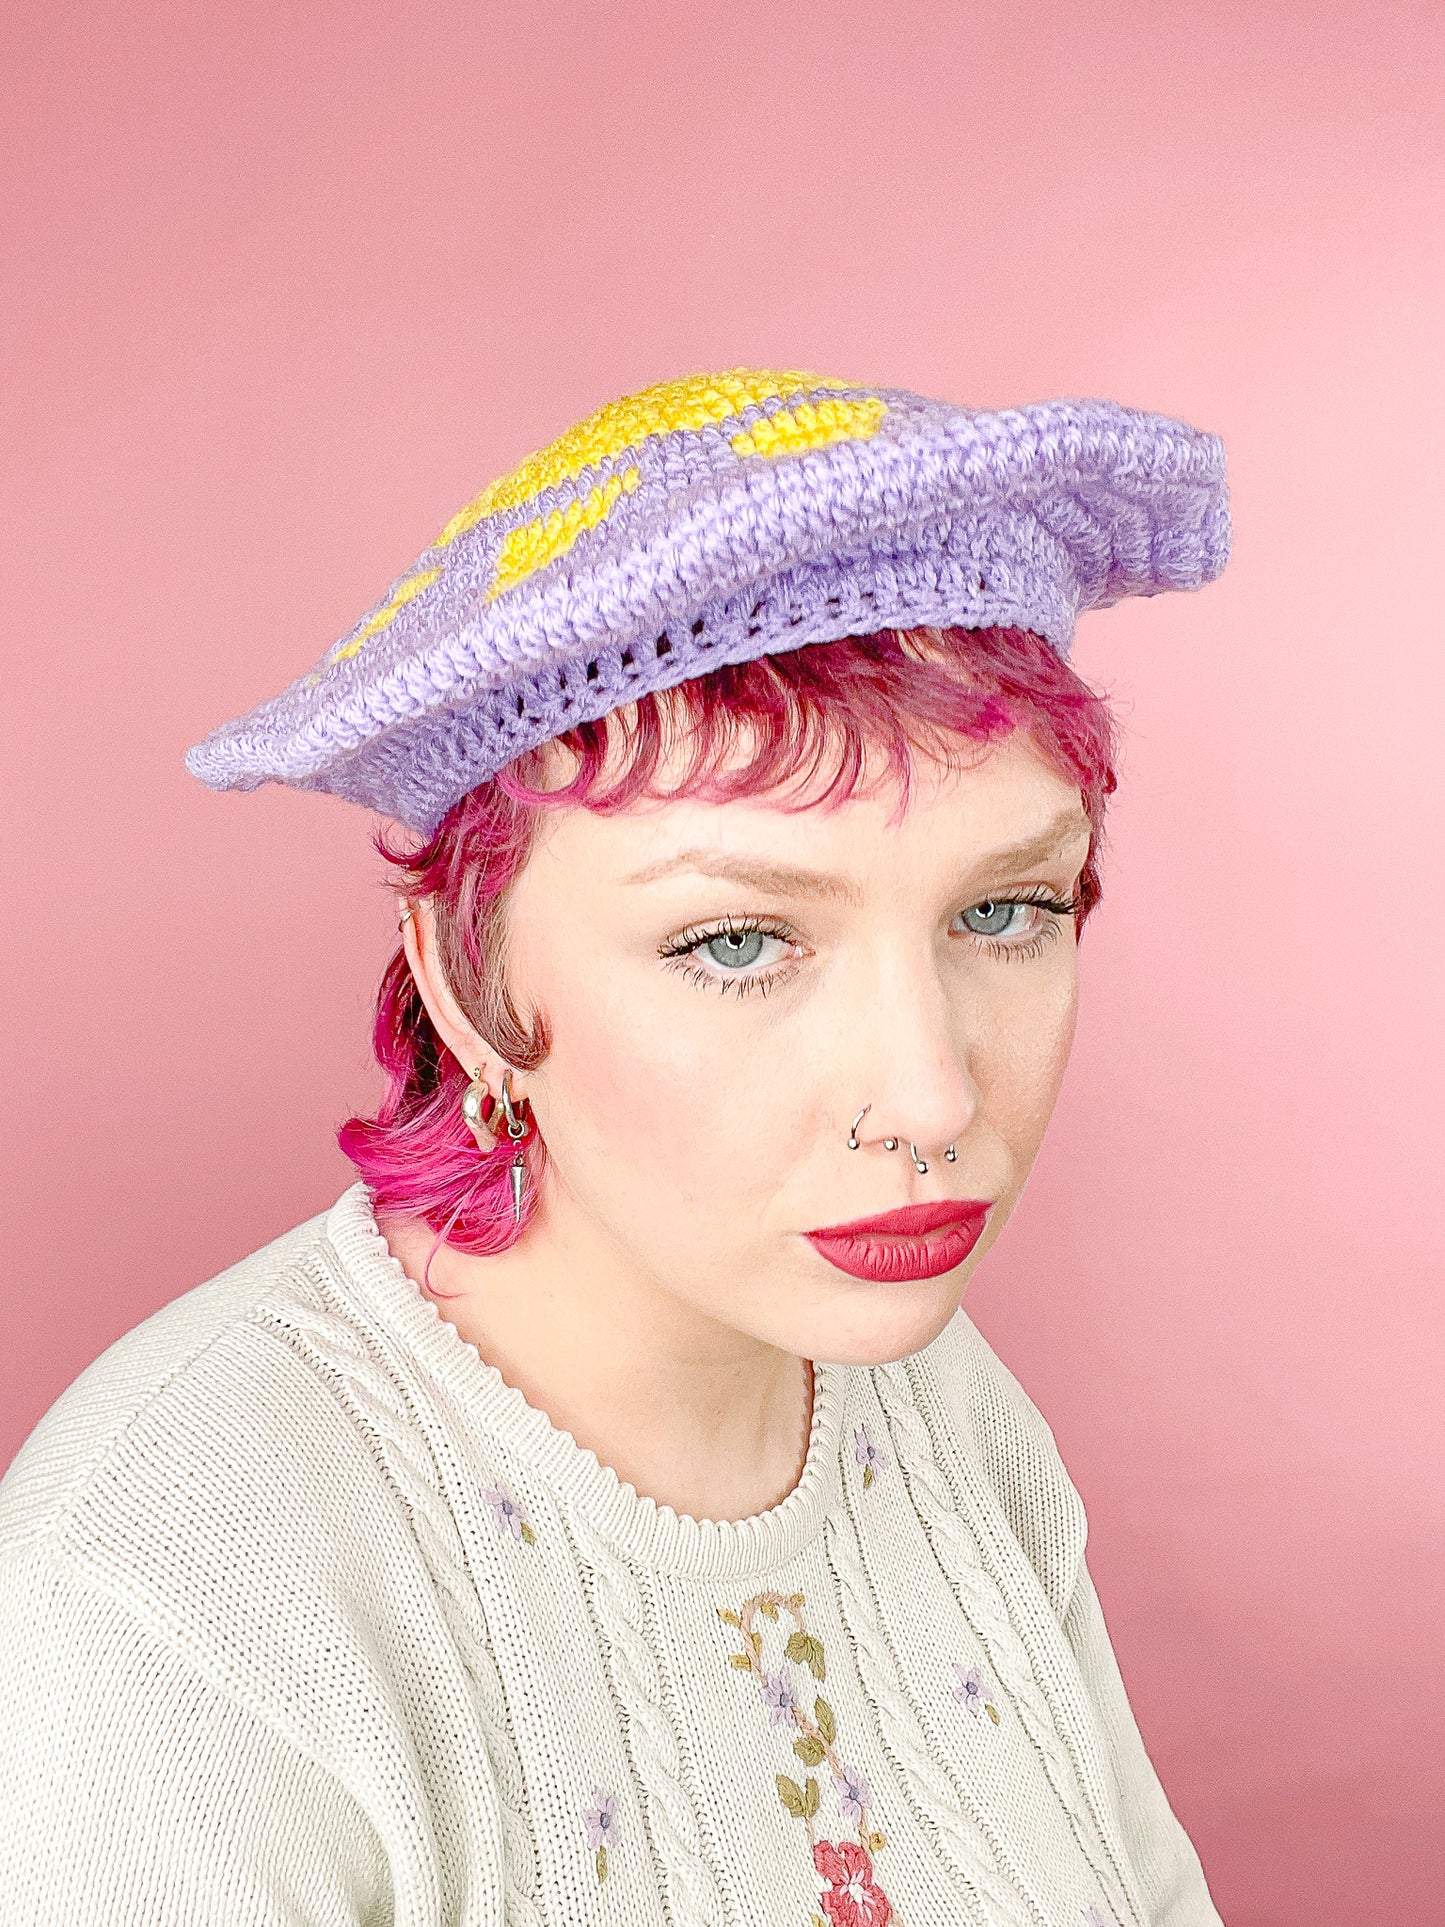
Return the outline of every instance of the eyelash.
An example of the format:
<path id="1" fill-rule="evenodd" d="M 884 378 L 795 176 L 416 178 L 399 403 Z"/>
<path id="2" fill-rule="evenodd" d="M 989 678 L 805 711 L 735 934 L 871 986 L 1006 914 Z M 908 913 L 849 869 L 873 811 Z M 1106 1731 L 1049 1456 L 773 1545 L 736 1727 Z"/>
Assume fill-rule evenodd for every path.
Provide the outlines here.
<path id="1" fill-rule="evenodd" d="M 788 925 L 776 919 L 748 915 L 740 917 L 725 917 L 710 925 L 689 927 L 660 947 L 659 954 L 669 968 L 701 987 L 744 995 L 759 992 L 764 995 L 791 973 L 795 959 L 755 974 L 718 975 L 689 962 L 690 954 L 719 937 L 756 933 L 795 943 L 796 935 Z M 1050 918 L 1032 938 L 1020 943 L 971 933 L 989 955 L 1011 961 L 1036 957 L 1058 936 L 1061 921 L 1081 908 L 1078 896 L 1058 897 L 1044 885 L 1025 893 L 985 899 L 967 909 L 1000 908 L 1011 904 L 1034 905 L 1051 914 Z"/>

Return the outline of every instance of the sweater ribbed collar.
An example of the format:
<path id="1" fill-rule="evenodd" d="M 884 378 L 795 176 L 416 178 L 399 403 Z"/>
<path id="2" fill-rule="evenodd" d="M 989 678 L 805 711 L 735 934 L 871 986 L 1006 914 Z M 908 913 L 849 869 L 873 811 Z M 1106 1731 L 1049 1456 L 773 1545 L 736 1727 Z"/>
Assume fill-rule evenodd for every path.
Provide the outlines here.
<path id="1" fill-rule="evenodd" d="M 344 1271 L 369 1308 L 447 1389 L 466 1422 L 503 1445 L 637 1565 L 678 1573 L 736 1578 L 773 1569 L 803 1548 L 842 1501 L 840 1452 L 849 1367 L 815 1361 L 811 1428 L 803 1472 L 791 1492 L 775 1506 L 742 1520 L 699 1519 L 642 1494 L 535 1406 L 455 1330 L 393 1255 L 376 1221 L 369 1187 L 358 1179 L 324 1215 L 325 1235 Z"/>

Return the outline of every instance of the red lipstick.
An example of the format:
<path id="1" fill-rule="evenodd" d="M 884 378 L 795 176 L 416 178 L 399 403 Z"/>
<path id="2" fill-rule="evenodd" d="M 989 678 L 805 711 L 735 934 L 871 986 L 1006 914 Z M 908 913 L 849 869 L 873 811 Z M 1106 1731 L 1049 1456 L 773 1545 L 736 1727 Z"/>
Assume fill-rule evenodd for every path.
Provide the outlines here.
<path id="1" fill-rule="evenodd" d="M 805 1233 L 809 1242 L 834 1265 L 851 1275 L 869 1281 L 908 1281 L 937 1277 L 961 1265 L 980 1237 L 991 1201 L 944 1201 L 909 1206 L 887 1213 Z"/>

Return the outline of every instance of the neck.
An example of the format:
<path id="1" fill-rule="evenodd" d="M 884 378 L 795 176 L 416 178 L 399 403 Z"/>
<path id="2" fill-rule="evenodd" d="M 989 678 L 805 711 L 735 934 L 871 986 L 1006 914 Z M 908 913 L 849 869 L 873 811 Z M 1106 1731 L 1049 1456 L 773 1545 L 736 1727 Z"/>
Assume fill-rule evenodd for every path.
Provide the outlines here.
<path id="1" fill-rule="evenodd" d="M 418 1219 L 385 1219 L 379 1225 L 396 1259 L 464 1339 L 536 1408 L 643 1495 L 692 1517 L 736 1521 L 778 1504 L 796 1486 L 806 1459 L 812 1400 L 811 1368 L 805 1361 L 705 1316 L 586 1238 L 562 1234 L 542 1216 L 532 1222 L 523 1241 L 503 1253 L 482 1258 L 437 1245 L 430 1267 L 431 1291 L 422 1279 L 436 1235 Z"/>

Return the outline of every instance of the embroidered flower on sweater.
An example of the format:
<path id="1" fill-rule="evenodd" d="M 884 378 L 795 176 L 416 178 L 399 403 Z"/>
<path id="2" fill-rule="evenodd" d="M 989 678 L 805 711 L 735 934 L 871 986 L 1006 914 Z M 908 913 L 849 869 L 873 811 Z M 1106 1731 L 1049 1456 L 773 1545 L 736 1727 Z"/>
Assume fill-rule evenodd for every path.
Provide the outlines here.
<path id="1" fill-rule="evenodd" d="M 483 1497 L 491 1510 L 494 1524 L 499 1532 L 510 1534 L 530 1545 L 535 1543 L 535 1534 L 518 1501 L 504 1486 L 497 1485 L 485 1490 Z"/>
<path id="2" fill-rule="evenodd" d="M 589 1847 L 594 1851 L 597 1881 L 601 1883 L 607 1876 L 607 1846 L 614 1836 L 616 1796 L 594 1787 L 591 1796 L 591 1803 L 584 1813 L 582 1818 L 587 1831 Z"/>
<path id="3" fill-rule="evenodd" d="M 854 1430 L 855 1458 L 863 1467 L 862 1483 L 865 1489 L 871 1486 L 877 1473 L 887 1467 L 891 1462 L 873 1441 L 866 1424 L 860 1424 Z"/>
<path id="4" fill-rule="evenodd" d="M 872 1857 L 887 1845 L 887 1836 L 870 1825 L 871 1791 L 863 1775 L 845 1763 L 836 1750 L 836 1717 L 828 1701 L 813 1688 L 827 1679 L 823 1642 L 809 1631 L 803 1613 L 804 1595 L 765 1591 L 750 1598 L 736 1611 L 718 1607 L 719 1618 L 739 1632 L 745 1649 L 728 1655 L 731 1666 L 750 1675 L 769 1711 L 771 1724 L 793 1730 L 792 1752 L 806 1770 L 826 1766 L 832 1777 L 841 1819 L 857 1830 L 857 1842 L 817 1839 L 814 1825 L 820 1808 L 819 1778 L 810 1770 L 801 1781 L 785 1772 L 774 1775 L 778 1796 L 787 1813 L 803 1823 L 819 1886 L 819 1901 L 825 1915 L 813 1914 L 813 1927 L 886 1927 L 892 1916 L 891 1904 L 874 1880 Z M 782 1645 L 775 1671 L 764 1665 L 764 1627 L 759 1621 L 772 1624 Z M 784 1613 L 793 1627 L 785 1634 Z M 804 1696 L 811 1698 L 811 1713 L 804 1704 Z"/>
<path id="5" fill-rule="evenodd" d="M 891 1903 L 873 1881 L 873 1870 L 868 1854 L 851 1840 L 836 1844 L 821 1840 L 813 1847 L 813 1858 L 820 1889 L 820 1903 L 832 1927 L 886 1927 L 892 1916 Z"/>
<path id="6" fill-rule="evenodd" d="M 786 1675 L 781 1672 L 764 1676 L 760 1683 L 760 1690 L 764 1701 L 769 1708 L 771 1723 L 775 1725 L 788 1725 L 792 1723 L 796 1704 L 791 1684 Z"/>
<path id="7" fill-rule="evenodd" d="M 872 1796 L 866 1780 L 861 1774 L 846 1766 L 842 1766 L 834 1773 L 834 1784 L 840 1815 L 848 1824 L 855 1826 L 862 1826 L 867 1808 L 872 1804 Z"/>
<path id="8" fill-rule="evenodd" d="M 985 1710 L 996 1725 L 1000 1718 L 996 1707 L 986 1698 L 983 1689 L 980 1670 L 976 1665 L 965 1669 L 961 1662 L 955 1661 L 953 1667 L 959 1682 L 953 1687 L 953 1696 L 967 1706 L 970 1713 L 977 1717 Z"/>

